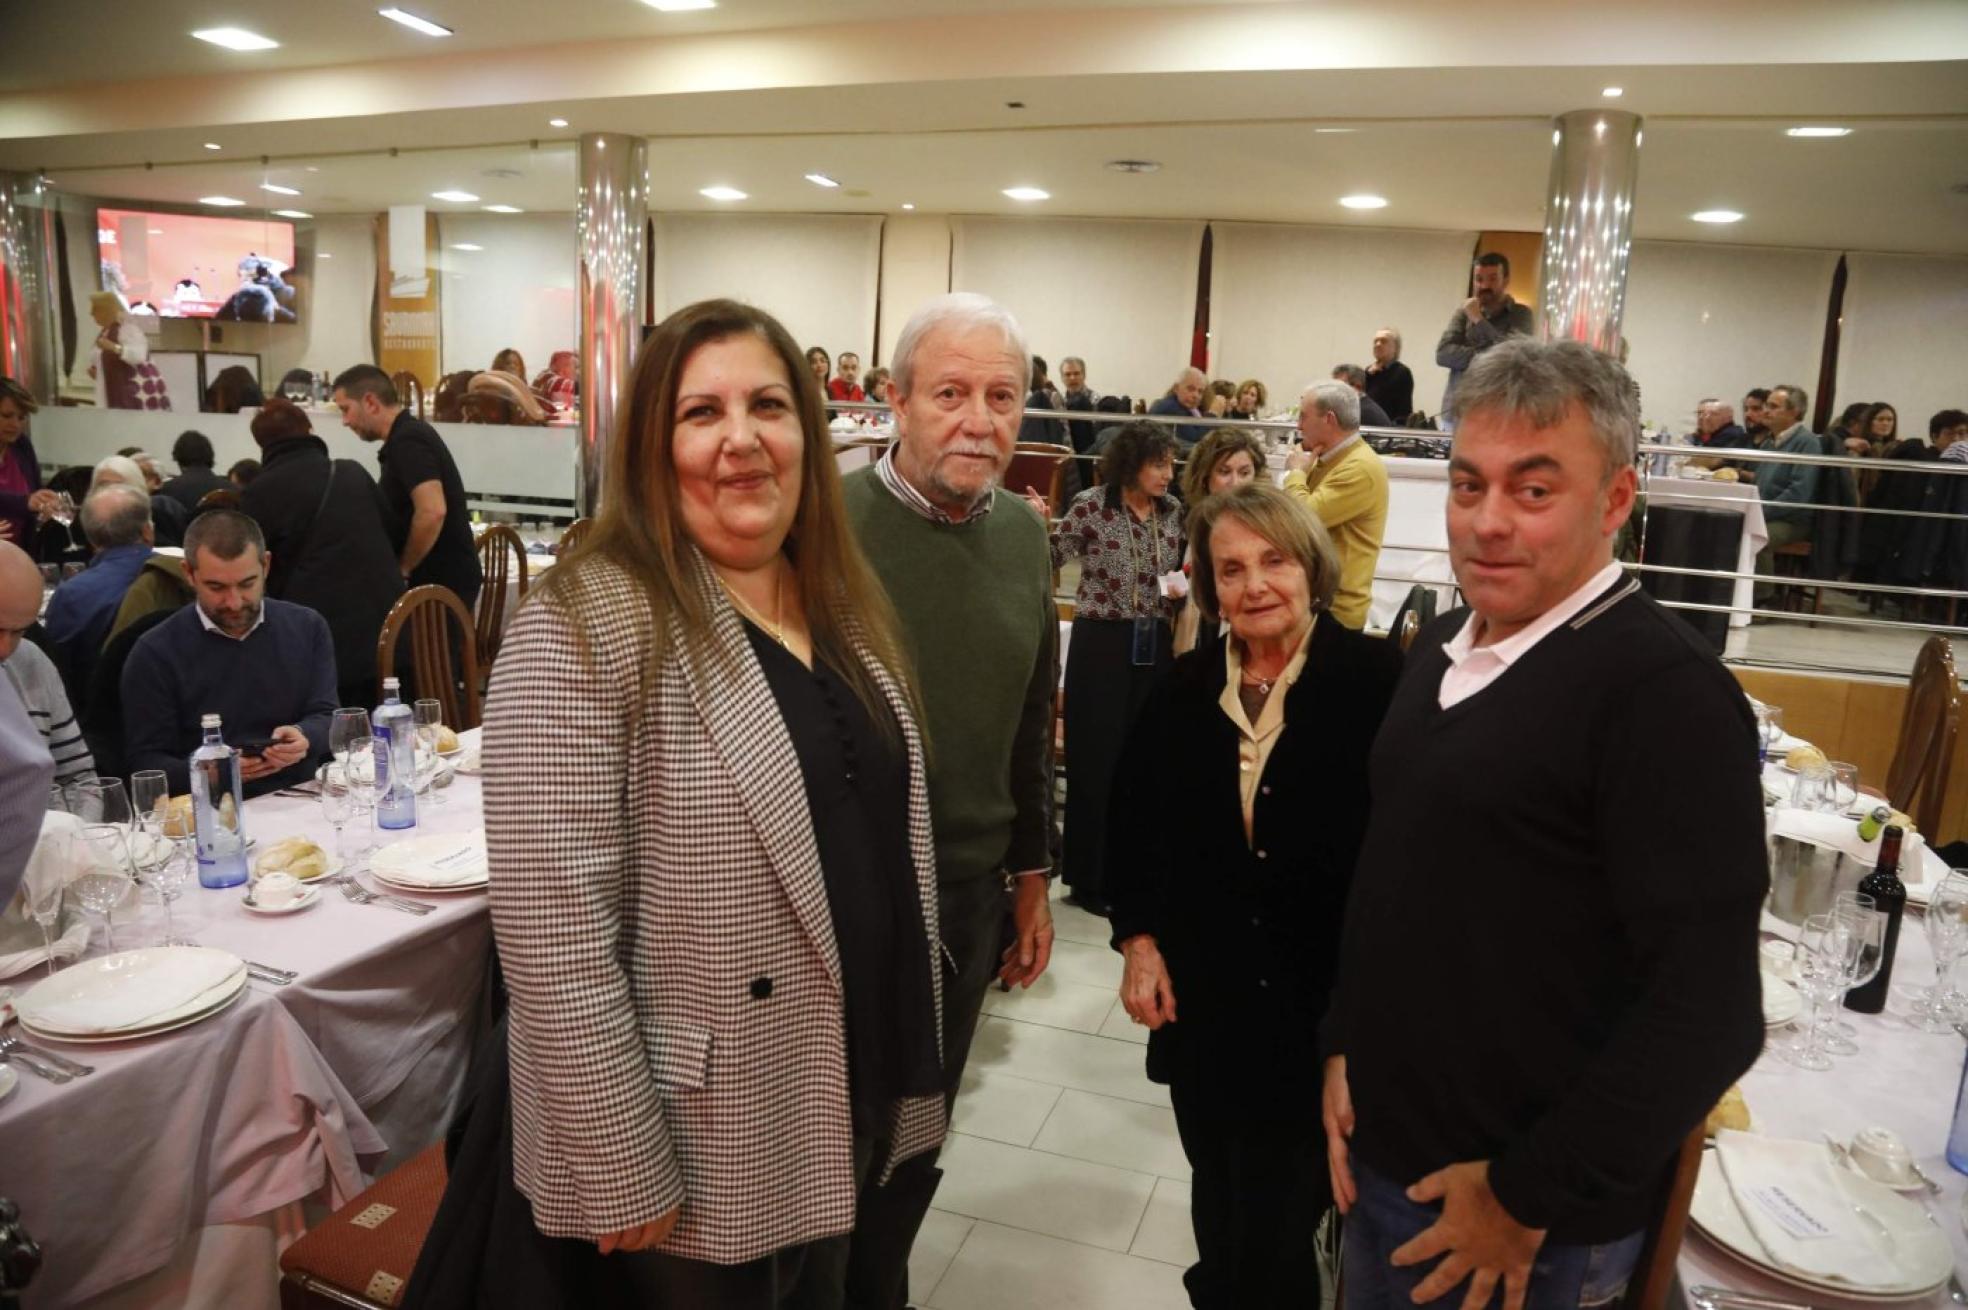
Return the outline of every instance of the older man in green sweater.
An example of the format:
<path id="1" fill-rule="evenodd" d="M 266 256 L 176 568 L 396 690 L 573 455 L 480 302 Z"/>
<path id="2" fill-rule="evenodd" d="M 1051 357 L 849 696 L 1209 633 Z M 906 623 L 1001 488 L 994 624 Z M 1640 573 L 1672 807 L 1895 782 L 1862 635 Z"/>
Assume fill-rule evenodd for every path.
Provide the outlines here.
<path id="1" fill-rule="evenodd" d="M 1022 499 L 997 487 L 1014 449 L 1030 372 L 1029 352 L 1015 318 L 981 295 L 940 296 L 915 314 L 898 340 L 888 392 L 900 438 L 880 462 L 845 478 L 845 503 L 862 545 L 894 602 L 912 654 L 929 754 L 929 789 L 940 889 L 941 933 L 953 973 L 944 990 L 943 1060 L 947 1096 L 953 1103 L 990 980 L 1029 986 L 1046 969 L 1054 937 L 1047 898 L 1051 859 L 1051 759 L 1058 632 L 1046 525 Z M 847 1304 L 855 1310 L 900 1310 L 907 1302 L 907 1255 L 940 1176 L 932 1156 L 920 1156 L 901 1167 L 886 1186 L 869 1186 L 860 1198 L 850 1261 Z M 1016 940 L 1003 946 L 1008 909 Z"/>

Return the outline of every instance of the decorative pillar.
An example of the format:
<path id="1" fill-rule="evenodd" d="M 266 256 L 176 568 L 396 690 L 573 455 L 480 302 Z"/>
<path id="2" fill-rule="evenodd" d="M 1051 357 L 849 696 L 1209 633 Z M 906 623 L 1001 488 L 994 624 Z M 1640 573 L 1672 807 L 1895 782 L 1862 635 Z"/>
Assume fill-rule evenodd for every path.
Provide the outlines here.
<path id="1" fill-rule="evenodd" d="M 53 316 L 54 194 L 45 177 L 0 172 L 0 373 L 17 380 L 42 403 L 53 403 L 60 387 L 60 361 Z"/>
<path id="2" fill-rule="evenodd" d="M 647 144 L 643 138 L 611 133 L 586 133 L 578 141 L 576 220 L 577 224 L 580 380 L 577 514 L 590 517 L 601 508 L 609 447 L 623 407 L 642 328 L 642 296 L 649 186 Z"/>
<path id="3" fill-rule="evenodd" d="M 1539 323 L 1542 340 L 1574 339 L 1611 353 L 1618 354 L 1631 245 L 1632 212 L 1642 135 L 1642 119 L 1633 113 L 1613 110 L 1576 110 L 1553 119 L 1553 150 L 1545 219 Z"/>

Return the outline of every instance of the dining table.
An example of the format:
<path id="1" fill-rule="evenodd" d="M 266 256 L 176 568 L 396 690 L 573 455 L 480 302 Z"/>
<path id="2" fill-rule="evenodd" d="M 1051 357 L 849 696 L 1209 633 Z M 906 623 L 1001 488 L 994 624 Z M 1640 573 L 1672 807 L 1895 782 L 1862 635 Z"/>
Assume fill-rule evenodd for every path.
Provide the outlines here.
<path id="1" fill-rule="evenodd" d="M 471 1050 L 484 1022 L 492 935 L 485 891 L 412 893 L 435 909 L 421 915 L 353 901 L 338 886 L 322 885 L 311 905 L 287 914 L 256 914 L 245 908 L 245 888 L 205 889 L 192 880 L 170 907 L 176 936 L 297 975 L 284 987 L 253 979 L 238 1002 L 191 1027 L 107 1044 L 33 1042 L 95 1070 L 59 1085 L 17 1067 L 19 1084 L 0 1101 L 0 1196 L 10 1197 L 45 1254 L 29 1305 L 278 1307 L 278 1255 L 310 1222 L 356 1195 L 376 1176 L 441 1137 L 461 1091 Z M 315 796 L 280 792 L 245 804 L 245 830 L 258 852 L 281 838 L 304 835 L 330 853 L 353 851 L 357 831 L 332 829 Z M 460 771 L 439 791 L 443 804 L 420 796 L 417 827 L 404 833 L 375 832 L 382 844 L 408 836 L 473 833 L 483 828 L 478 780 Z M 162 908 L 151 902 L 117 927 L 118 946 L 156 945 L 164 934 Z M 39 967 L 0 982 L 23 996 L 46 972 Z M 364 873 L 357 883 L 385 891 Z"/>

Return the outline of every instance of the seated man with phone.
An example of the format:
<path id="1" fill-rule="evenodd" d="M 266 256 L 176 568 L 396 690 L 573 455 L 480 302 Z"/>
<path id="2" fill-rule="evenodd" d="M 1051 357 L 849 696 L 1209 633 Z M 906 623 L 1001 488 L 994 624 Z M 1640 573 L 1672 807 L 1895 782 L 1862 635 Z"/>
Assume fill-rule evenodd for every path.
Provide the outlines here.
<path id="1" fill-rule="evenodd" d="M 132 651 L 122 676 L 126 758 L 131 769 L 164 769 L 175 795 L 188 789 L 188 758 L 201 742 L 200 717 L 220 714 L 225 740 L 240 751 L 245 794 L 248 798 L 307 781 L 329 752 L 329 727 L 337 702 L 333 639 L 325 619 L 307 607 L 265 598 L 264 585 L 271 558 L 257 522 L 238 511 L 219 509 L 197 515 L 185 533 L 185 561 L 195 600 L 145 634 Z"/>

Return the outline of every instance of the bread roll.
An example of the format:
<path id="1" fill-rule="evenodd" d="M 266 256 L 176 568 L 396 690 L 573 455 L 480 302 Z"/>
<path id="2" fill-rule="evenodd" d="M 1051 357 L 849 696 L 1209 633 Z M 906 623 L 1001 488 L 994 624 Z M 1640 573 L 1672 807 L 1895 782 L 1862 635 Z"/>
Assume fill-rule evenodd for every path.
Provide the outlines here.
<path id="1" fill-rule="evenodd" d="M 271 845 L 255 862 L 255 872 L 261 876 L 274 871 L 284 871 L 301 881 L 308 881 L 323 876 L 328 870 L 328 857 L 321 847 L 305 837 L 296 836 L 283 839 Z"/>
<path id="2" fill-rule="evenodd" d="M 1713 1137 L 1721 1128 L 1748 1132 L 1752 1124 L 1745 1099 L 1739 1085 L 1732 1085 L 1708 1115 L 1705 1126 L 1705 1136 Z"/>
<path id="3" fill-rule="evenodd" d="M 442 754 L 454 753 L 460 749 L 461 744 L 457 734 L 450 727 L 440 725 L 437 733 L 436 750 Z"/>
<path id="4" fill-rule="evenodd" d="M 192 836 L 194 832 L 193 800 L 190 795 L 170 797 L 158 805 L 165 815 L 162 830 L 165 837 L 180 838 Z"/>
<path id="5" fill-rule="evenodd" d="M 1785 765 L 1791 769 L 1800 771 L 1806 768 L 1821 766 L 1827 762 L 1827 758 L 1821 749 L 1811 745 L 1800 745 L 1790 749 L 1785 755 Z"/>

